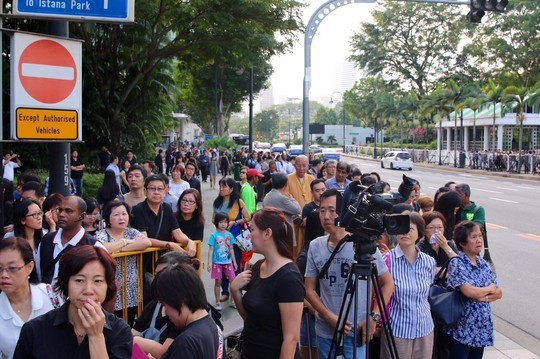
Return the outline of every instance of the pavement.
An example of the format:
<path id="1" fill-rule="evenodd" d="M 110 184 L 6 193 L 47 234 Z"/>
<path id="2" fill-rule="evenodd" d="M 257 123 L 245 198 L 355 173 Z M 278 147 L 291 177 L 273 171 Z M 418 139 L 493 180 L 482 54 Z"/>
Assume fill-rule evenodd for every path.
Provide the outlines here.
<path id="1" fill-rule="evenodd" d="M 484 359 L 540 359 L 540 341 L 494 315 L 495 331 L 495 337 L 494 346 L 485 348 Z M 540 181 L 540 175 L 485 171 L 486 170 L 474 170 L 470 168 L 456 168 L 452 166 L 440 166 L 436 164 L 419 163 L 415 163 L 415 167 L 444 169 L 450 172 L 473 173 L 492 176 L 517 178 L 536 181 Z M 236 310 L 230 304 L 230 302 L 222 303 L 223 310 L 221 319 L 224 326 L 224 333 L 225 337 L 240 333 L 243 327 L 243 321 Z M 201 190 L 206 221 L 205 228 L 205 233 L 206 237 L 216 229 L 211 222 L 212 216 L 212 205 L 219 192 L 219 189 L 211 189 L 209 183 L 205 183 L 201 181 Z M 205 265 L 202 277 L 206 291 L 208 300 L 211 304 L 215 301 L 214 296 L 214 282 L 207 271 Z M 207 262 L 208 250 L 206 243 L 203 243 L 203 265 Z M 361 159 L 377 161 L 371 158 L 362 157 Z M 358 158 L 360 157 L 344 155 L 343 157 Z M 257 260 L 257 254 L 252 261 Z"/>

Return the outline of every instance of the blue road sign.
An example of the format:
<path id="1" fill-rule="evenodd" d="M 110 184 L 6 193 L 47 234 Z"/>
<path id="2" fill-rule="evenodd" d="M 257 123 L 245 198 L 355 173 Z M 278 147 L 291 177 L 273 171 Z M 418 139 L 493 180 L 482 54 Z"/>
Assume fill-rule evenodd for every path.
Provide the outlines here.
<path id="1" fill-rule="evenodd" d="M 14 0 L 14 15 L 33 17 L 60 18 L 87 20 L 93 20 L 109 22 L 127 22 L 134 21 L 134 4 L 135 0 Z"/>

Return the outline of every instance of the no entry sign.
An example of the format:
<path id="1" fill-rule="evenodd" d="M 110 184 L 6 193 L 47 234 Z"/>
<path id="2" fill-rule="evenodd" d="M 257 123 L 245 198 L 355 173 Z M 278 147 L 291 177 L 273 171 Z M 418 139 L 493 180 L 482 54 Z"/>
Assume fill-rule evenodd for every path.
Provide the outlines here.
<path id="1" fill-rule="evenodd" d="M 32 43 L 24 49 L 19 60 L 18 67 L 18 73 L 20 81 L 24 89 L 31 97 L 40 102 L 51 104 L 56 104 L 66 99 L 73 91 L 77 82 L 78 73 L 76 64 L 73 57 L 67 49 L 56 41 L 47 39 L 37 41 Z"/>
<path id="2" fill-rule="evenodd" d="M 21 140 L 62 140 L 71 141 L 82 140 L 81 131 L 81 55 L 82 49 L 80 41 L 51 37 L 47 37 L 15 32 L 12 37 L 11 67 L 12 115 L 12 139 Z"/>

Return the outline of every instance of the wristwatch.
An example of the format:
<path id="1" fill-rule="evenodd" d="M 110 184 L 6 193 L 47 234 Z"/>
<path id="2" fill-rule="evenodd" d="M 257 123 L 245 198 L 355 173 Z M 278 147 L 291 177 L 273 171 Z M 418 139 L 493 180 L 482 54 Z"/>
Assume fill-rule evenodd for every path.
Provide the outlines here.
<path id="1" fill-rule="evenodd" d="M 371 312 L 370 315 L 374 320 L 377 324 L 378 323 L 381 321 L 381 317 L 380 314 L 373 312 Z"/>

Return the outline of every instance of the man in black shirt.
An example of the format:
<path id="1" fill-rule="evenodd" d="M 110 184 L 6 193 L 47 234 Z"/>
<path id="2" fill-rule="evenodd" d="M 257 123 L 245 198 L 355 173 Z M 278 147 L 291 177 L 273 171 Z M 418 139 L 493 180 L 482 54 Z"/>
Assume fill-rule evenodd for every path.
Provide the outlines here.
<path id="1" fill-rule="evenodd" d="M 201 192 L 201 186 L 200 182 L 195 176 L 195 174 L 197 170 L 197 165 L 193 162 L 190 159 L 185 166 L 185 173 L 182 179 L 188 182 L 190 186 L 190 188 L 194 188 Z"/>
<path id="2" fill-rule="evenodd" d="M 144 187 L 146 191 L 146 200 L 133 207 L 132 214 L 133 214 L 132 227 L 138 230 L 149 238 L 153 246 L 169 250 L 184 251 L 177 243 L 186 245 L 185 251 L 192 258 L 196 253 L 196 244 L 184 234 L 179 228 L 173 212 L 170 206 L 162 204 L 166 194 L 166 184 L 162 176 L 156 175 L 152 175 L 145 178 Z"/>

